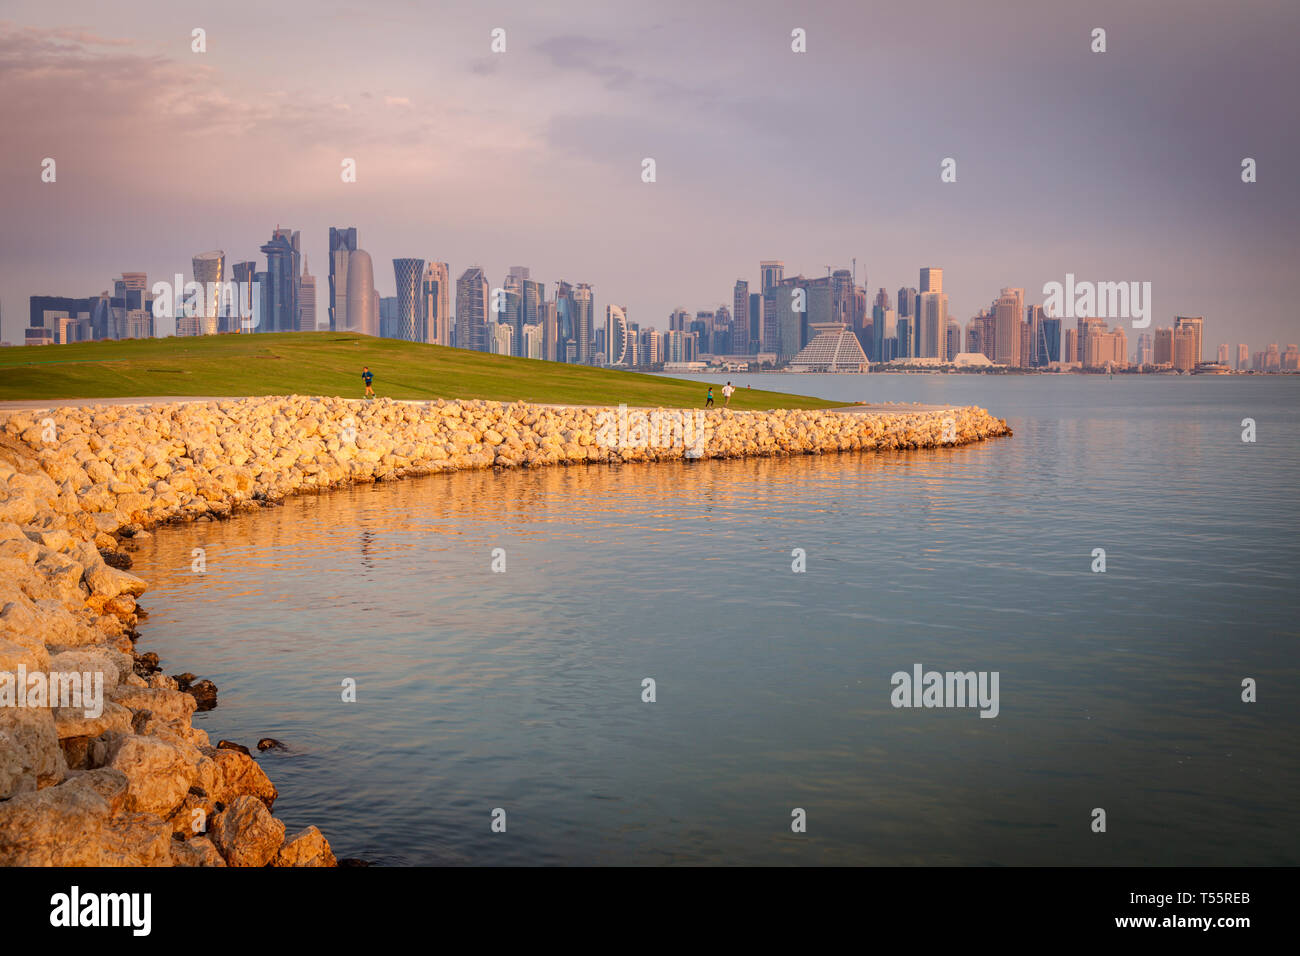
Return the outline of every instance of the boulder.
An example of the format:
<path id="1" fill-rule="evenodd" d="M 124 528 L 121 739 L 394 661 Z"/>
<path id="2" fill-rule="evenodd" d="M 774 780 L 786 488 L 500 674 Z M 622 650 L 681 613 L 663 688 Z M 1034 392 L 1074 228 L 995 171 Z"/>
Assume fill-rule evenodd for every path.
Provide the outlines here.
<path id="1" fill-rule="evenodd" d="M 212 822 L 210 838 L 229 866 L 246 867 L 263 867 L 274 861 L 284 841 L 285 827 L 281 821 L 275 819 L 262 801 L 252 796 L 236 797 Z"/>

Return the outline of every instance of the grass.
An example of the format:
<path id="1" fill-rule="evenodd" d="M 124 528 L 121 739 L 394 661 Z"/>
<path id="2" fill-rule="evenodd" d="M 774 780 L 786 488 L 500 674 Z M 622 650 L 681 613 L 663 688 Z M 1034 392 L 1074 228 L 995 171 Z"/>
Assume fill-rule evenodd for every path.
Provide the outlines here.
<path id="1" fill-rule="evenodd" d="M 234 335 L 96 342 L 36 347 L 23 346 L 0 349 L 0 400 L 28 400 L 162 396 L 207 396 L 232 397 L 291 394 L 362 397 L 361 368 L 367 364 L 374 373 L 375 392 L 382 398 L 519 400 L 543 403 L 683 407 L 702 407 L 708 383 L 511 357 L 346 333 L 312 332 Z M 835 403 L 804 396 L 739 388 L 730 407 L 744 409 L 832 407 Z M 720 390 L 715 385 L 715 399 L 721 404 Z"/>

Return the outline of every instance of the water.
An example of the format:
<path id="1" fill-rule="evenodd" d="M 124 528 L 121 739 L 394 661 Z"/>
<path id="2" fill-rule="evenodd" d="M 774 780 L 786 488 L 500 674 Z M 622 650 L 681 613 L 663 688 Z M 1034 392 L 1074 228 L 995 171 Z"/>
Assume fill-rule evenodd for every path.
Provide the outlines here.
<path id="1" fill-rule="evenodd" d="M 275 811 L 291 828 L 319 824 L 340 854 L 391 864 L 1296 864 L 1300 859 L 1296 612 L 1300 377 L 1236 378 L 735 375 L 710 378 L 847 400 L 977 403 L 1008 419 L 1016 435 L 957 450 L 458 474 L 336 491 L 227 521 L 164 528 L 136 552 L 136 570 L 151 583 L 140 647 L 160 652 L 168 673 L 190 670 L 219 684 L 220 707 L 195 719 L 209 734 L 249 744 L 271 734 L 291 749 L 258 757 L 282 792 Z M 920 662 L 928 669 L 999 671 L 1000 716 L 982 720 L 974 710 L 892 709 L 890 675 Z M 1240 701 L 1242 678 L 1258 681 L 1258 703 Z M 190 572 L 193 547 L 206 548 L 207 574 Z M 1107 810 L 1107 833 L 1089 831 L 1094 807 Z M 1241 442 L 1242 418 L 1257 420 L 1258 442 Z M 807 833 L 791 833 L 792 809 L 807 811 Z M 341 702 L 343 679 L 357 680 L 357 703 Z M 806 550 L 807 573 L 792 573 L 792 549 Z M 507 833 L 490 832 L 491 813 L 506 810 Z M 657 702 L 641 702 L 644 677 L 656 680 Z M 506 573 L 489 570 L 496 547 L 506 549 Z M 1105 548 L 1107 572 L 1091 572 L 1094 548 Z"/>

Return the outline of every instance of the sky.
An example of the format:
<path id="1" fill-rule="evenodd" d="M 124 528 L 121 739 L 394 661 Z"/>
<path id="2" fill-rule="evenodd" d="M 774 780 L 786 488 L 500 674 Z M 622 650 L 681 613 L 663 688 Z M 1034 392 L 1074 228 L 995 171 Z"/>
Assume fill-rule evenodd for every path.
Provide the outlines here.
<path id="1" fill-rule="evenodd" d="M 300 230 L 325 322 L 328 227 L 357 226 L 381 295 L 394 295 L 394 257 L 447 260 L 453 275 L 480 264 L 496 286 L 512 265 L 529 265 L 534 279 L 592 283 L 598 308 L 617 302 L 640 327 L 666 328 L 670 310 L 728 306 L 738 277 L 757 289 L 759 259 L 783 259 L 787 275 L 853 267 L 869 290 L 917 285 L 920 266 L 941 266 L 951 315 L 963 323 L 1010 285 L 1038 304 L 1044 282 L 1151 281 L 1155 326 L 1170 326 L 1175 315 L 1205 315 L 1205 344 L 1300 342 L 1292 285 L 1300 257 L 1299 4 L 1291 0 L 1095 0 L 912 0 L 883 3 L 690 0 L 503 2 L 189 2 L 7 1 L 0 10 L 0 294 L 5 341 L 21 342 L 31 294 L 86 296 L 108 289 L 122 271 L 146 271 L 151 282 L 190 273 L 193 254 L 222 248 L 230 261 L 255 259 L 276 226 Z M 1242 183 L 1242 158 L 1257 160 L 1257 183 Z M 356 160 L 357 182 L 341 181 L 342 159 Z M 44 158 L 56 159 L 56 182 L 40 181 Z M 1093 29 L 1106 30 L 1106 53 L 1091 52 Z M 943 159 L 956 160 L 956 182 L 941 182 Z M 206 53 L 192 52 L 193 29 L 206 30 Z M 656 182 L 642 182 L 642 159 L 655 159 Z M 806 53 L 791 51 L 794 29 L 806 31 Z M 493 29 L 504 29 L 506 52 L 491 52 Z"/>

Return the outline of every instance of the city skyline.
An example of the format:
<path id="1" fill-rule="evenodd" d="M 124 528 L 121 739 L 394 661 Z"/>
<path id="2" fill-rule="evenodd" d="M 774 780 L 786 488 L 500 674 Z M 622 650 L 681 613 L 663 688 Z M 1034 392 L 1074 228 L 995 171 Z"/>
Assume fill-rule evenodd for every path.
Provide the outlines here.
<path id="1" fill-rule="evenodd" d="M 11 94 L 0 107 L 4 128 L 22 131 L 0 144 L 0 192 L 9 226 L 0 239 L 3 338 L 16 342 L 30 294 L 95 294 L 125 268 L 169 277 L 203 249 L 225 249 L 228 263 L 254 258 L 270 223 L 287 223 L 304 236 L 303 257 L 328 264 L 327 231 L 338 221 L 361 227 L 381 296 L 394 291 L 391 260 L 434 253 L 455 265 L 479 263 L 493 277 L 524 261 L 540 276 L 589 276 L 632 316 L 658 321 L 680 303 L 697 308 L 731 302 L 736 277 L 760 285 L 752 263 L 784 251 L 788 271 L 813 277 L 854 257 L 866 288 L 912 283 L 917 261 L 943 262 L 949 314 L 963 324 L 1009 282 L 1033 292 L 1067 273 L 1153 283 L 1155 315 L 1204 314 L 1227 342 L 1283 342 L 1296 337 L 1287 281 L 1296 253 L 1297 190 L 1281 163 L 1298 145 L 1294 124 L 1277 122 L 1298 72 L 1285 40 L 1300 18 L 1295 8 L 1267 3 L 1211 9 L 1099 3 L 1085 14 L 994 3 L 973 11 L 953 2 L 915 11 L 862 11 L 846 3 L 798 11 L 762 3 L 745 19 L 679 4 L 614 12 L 574 4 L 573 32 L 556 33 L 555 12 L 515 5 L 459 17 L 385 3 L 358 13 L 284 5 L 268 20 L 206 23 L 206 52 L 191 52 L 191 24 L 160 17 L 150 8 L 106 11 L 78 2 L 55 13 L 29 0 L 16 0 L 0 30 L 0 75 Z M 357 86 L 329 76 L 329 63 L 355 36 L 382 38 L 390 53 Z M 923 35 L 943 69 L 906 70 L 908 49 Z M 1089 52 L 1089 31 L 1099 23 L 1108 29 L 1108 52 Z M 422 38 L 435 29 L 445 57 L 429 64 Z M 1248 155 L 1259 162 L 1259 182 L 1242 183 L 1239 163 Z M 792 53 L 788 36 L 795 25 L 807 31 L 807 53 Z M 988 43 L 1016 50 L 1002 65 L 988 63 Z M 508 30 L 506 53 L 490 52 L 490 30 Z M 957 182 L 940 182 L 941 160 L 956 159 Z M 45 157 L 58 161 L 56 182 L 39 180 Z M 339 178 L 343 158 L 356 159 L 356 183 Z M 1013 116 L 1024 133 L 1007 137 L 1000 116 Z M 641 181 L 645 157 L 656 159 L 655 182 Z M 1150 136 L 1163 144 L 1157 156 L 1138 148 Z M 320 326 L 330 298 L 317 293 Z M 978 62 L 981 85 L 963 81 Z M 814 128 L 822 149 L 807 149 Z"/>

